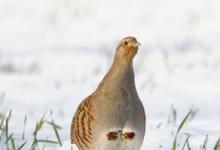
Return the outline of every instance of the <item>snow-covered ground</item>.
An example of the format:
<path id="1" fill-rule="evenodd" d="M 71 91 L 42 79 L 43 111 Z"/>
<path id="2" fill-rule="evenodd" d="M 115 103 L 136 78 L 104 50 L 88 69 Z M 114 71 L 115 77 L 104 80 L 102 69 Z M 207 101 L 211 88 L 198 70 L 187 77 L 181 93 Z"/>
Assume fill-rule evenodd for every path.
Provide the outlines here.
<path id="1" fill-rule="evenodd" d="M 24 116 L 27 115 L 26 136 L 31 141 L 34 128 L 36 123 L 45 112 L 53 111 L 53 119 L 63 128 L 60 133 L 64 146 L 61 148 L 51 145 L 46 149 L 70 149 L 69 134 L 69 129 L 72 116 L 79 103 L 96 88 L 99 82 L 107 71 L 111 63 L 117 41 L 128 35 L 136 36 L 142 44 L 134 62 L 137 89 L 147 112 L 147 133 L 142 149 L 144 150 L 171 149 L 172 144 L 178 125 L 190 108 L 194 107 L 197 111 L 195 118 L 184 126 L 180 134 L 180 143 L 185 141 L 187 134 L 191 134 L 189 142 L 193 149 L 197 150 L 204 142 L 206 135 L 208 135 L 207 149 L 212 149 L 220 134 L 220 45 L 219 41 L 220 37 L 220 2 L 216 0 L 205 1 L 187 0 L 183 1 L 169 0 L 142 0 L 138 1 L 126 0 L 118 1 L 96 0 L 92 1 L 88 0 L 52 0 L 0 0 L 0 100 L 3 99 L 0 106 L 0 113 L 12 109 L 12 117 L 9 127 L 18 139 L 22 136 Z M 177 120 L 176 124 L 166 123 L 171 112 L 171 106 L 177 111 Z M 42 138 L 49 137 L 56 139 L 54 133 L 46 127 L 41 133 Z"/>

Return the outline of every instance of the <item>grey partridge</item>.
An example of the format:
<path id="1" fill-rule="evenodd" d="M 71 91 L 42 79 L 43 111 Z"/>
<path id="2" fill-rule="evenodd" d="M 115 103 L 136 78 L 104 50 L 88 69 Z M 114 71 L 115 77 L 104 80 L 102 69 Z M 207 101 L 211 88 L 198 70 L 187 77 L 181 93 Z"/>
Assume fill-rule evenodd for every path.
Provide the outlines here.
<path id="1" fill-rule="evenodd" d="M 79 150 L 139 150 L 143 142 L 144 137 L 145 133 L 145 123 L 146 125 L 145 113 L 143 105 L 138 95 L 135 85 L 134 73 L 133 68 L 133 57 L 137 54 L 138 48 L 140 44 L 134 37 L 126 37 L 120 41 L 116 49 L 114 60 L 112 65 L 110 69 L 95 91 L 91 95 L 86 98 L 81 103 L 78 107 L 73 118 L 71 126 L 71 142 L 77 145 Z"/>

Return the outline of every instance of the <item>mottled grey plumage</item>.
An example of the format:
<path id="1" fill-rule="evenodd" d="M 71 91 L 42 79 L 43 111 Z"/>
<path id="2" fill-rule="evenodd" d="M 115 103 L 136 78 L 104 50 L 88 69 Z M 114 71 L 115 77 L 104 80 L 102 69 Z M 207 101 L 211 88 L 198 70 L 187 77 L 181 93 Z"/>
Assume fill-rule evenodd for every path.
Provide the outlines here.
<path id="1" fill-rule="evenodd" d="M 72 143 L 75 143 L 80 150 L 139 150 L 142 144 L 144 138 L 145 130 L 145 115 L 144 108 L 140 100 L 136 90 L 134 77 L 133 64 L 133 59 L 137 52 L 139 44 L 134 37 L 127 37 L 120 41 L 118 46 L 116 50 L 114 61 L 109 71 L 99 85 L 97 89 L 80 104 L 74 116 L 71 126 L 71 137 Z"/>

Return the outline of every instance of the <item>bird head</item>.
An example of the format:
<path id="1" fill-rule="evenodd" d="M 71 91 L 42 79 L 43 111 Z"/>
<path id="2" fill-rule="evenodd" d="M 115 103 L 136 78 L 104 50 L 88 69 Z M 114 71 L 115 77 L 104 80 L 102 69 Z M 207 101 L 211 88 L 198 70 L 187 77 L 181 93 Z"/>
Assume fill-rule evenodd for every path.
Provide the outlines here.
<path id="1" fill-rule="evenodd" d="M 138 48 L 140 45 L 140 43 L 135 39 L 137 38 L 133 37 L 129 36 L 130 37 L 126 37 L 122 39 L 119 43 L 116 51 L 116 55 L 122 60 L 123 60 L 127 63 L 133 62 L 132 61 L 138 50 Z"/>

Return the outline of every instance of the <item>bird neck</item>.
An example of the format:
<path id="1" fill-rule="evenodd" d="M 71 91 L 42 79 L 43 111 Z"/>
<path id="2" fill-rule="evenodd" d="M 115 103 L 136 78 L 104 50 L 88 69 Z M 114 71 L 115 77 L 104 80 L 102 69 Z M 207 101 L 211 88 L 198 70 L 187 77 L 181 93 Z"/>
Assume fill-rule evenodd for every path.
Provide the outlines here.
<path id="1" fill-rule="evenodd" d="M 121 90 L 122 89 L 134 90 L 136 91 L 134 78 L 133 63 L 131 60 L 129 63 L 122 61 L 122 59 L 117 57 L 117 54 L 114 59 L 114 61 L 110 69 L 101 82 L 98 87 L 99 90 L 111 92 L 116 92 Z"/>

